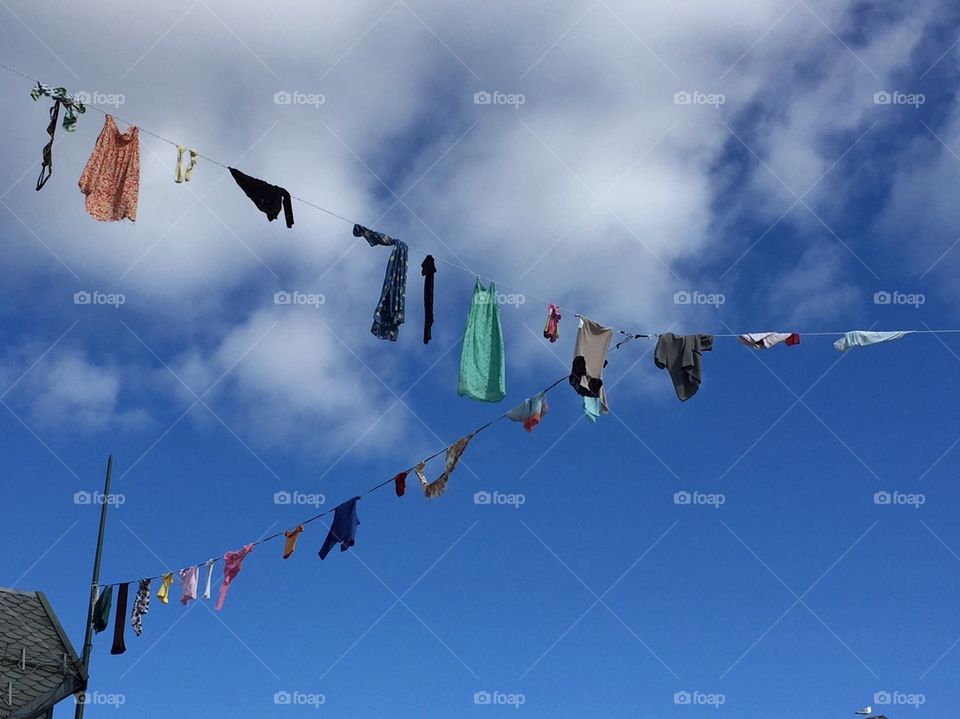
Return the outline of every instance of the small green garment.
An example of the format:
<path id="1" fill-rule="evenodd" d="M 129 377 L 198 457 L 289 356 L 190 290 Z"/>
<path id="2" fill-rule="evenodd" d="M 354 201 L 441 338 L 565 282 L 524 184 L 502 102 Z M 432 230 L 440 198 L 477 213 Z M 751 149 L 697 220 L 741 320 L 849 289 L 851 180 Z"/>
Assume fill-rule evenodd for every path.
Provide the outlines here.
<path id="1" fill-rule="evenodd" d="M 96 601 L 93 612 L 93 628 L 98 634 L 106 629 L 109 621 L 112 602 L 113 587 L 109 585 L 102 588 L 99 596 Z"/>
<path id="2" fill-rule="evenodd" d="M 494 283 L 485 288 L 477 277 L 463 342 L 458 383 L 458 395 L 481 401 L 496 402 L 505 398 L 505 357 L 503 337 Z"/>

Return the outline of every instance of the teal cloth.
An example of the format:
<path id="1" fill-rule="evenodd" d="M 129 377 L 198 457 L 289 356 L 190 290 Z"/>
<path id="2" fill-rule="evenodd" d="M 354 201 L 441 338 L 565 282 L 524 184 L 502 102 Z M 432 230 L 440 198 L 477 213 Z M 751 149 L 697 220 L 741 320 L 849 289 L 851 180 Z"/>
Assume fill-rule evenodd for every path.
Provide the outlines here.
<path id="1" fill-rule="evenodd" d="M 586 418 L 591 422 L 595 423 L 599 417 L 601 412 L 601 402 L 599 397 L 585 397 L 583 399 L 583 407 Z"/>
<path id="2" fill-rule="evenodd" d="M 481 401 L 496 402 L 505 398 L 505 357 L 503 337 L 494 282 L 485 289 L 477 277 L 463 342 L 458 383 L 458 395 Z"/>
<path id="3" fill-rule="evenodd" d="M 113 587 L 108 585 L 102 588 L 101 592 L 95 604 L 93 612 L 92 622 L 94 630 L 98 634 L 106 629 L 108 625 L 112 602 Z"/>

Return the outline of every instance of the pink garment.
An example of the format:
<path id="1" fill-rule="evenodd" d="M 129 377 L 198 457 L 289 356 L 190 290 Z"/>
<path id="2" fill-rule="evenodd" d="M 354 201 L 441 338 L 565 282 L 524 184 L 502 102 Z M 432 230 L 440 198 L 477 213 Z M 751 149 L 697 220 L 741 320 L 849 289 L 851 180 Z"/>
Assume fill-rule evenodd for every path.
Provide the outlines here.
<path id="1" fill-rule="evenodd" d="M 186 605 L 191 600 L 197 599 L 197 589 L 199 573 L 199 567 L 196 566 L 180 570 L 179 574 L 182 588 L 182 593 L 181 604 Z"/>
<path id="2" fill-rule="evenodd" d="M 561 318 L 560 307 L 552 303 L 548 305 L 548 318 L 543 333 L 544 337 L 548 339 L 552 343 L 556 342 L 559 337 L 559 322 Z"/>
<path id="3" fill-rule="evenodd" d="M 229 551 L 224 554 L 224 575 L 219 598 L 215 608 L 219 611 L 224 603 L 229 587 L 241 569 L 243 561 L 253 548 L 253 544 L 247 544 L 242 549 L 235 551 Z"/>

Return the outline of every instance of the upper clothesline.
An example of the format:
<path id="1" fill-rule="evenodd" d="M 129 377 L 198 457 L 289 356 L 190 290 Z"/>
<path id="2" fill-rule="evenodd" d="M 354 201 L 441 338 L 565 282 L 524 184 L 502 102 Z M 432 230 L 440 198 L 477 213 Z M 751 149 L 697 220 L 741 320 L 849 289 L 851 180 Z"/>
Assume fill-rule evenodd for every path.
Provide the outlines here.
<path id="1" fill-rule="evenodd" d="M 92 103 L 78 103 L 80 107 L 93 109 L 107 117 L 113 118 L 131 126 L 141 132 L 172 146 L 178 150 L 177 167 L 175 174 L 176 181 L 188 180 L 198 157 L 230 172 L 248 195 L 253 199 L 247 187 L 243 185 L 244 181 L 264 182 L 247 176 L 217 159 L 193 149 L 189 149 L 190 157 L 190 164 L 185 173 L 181 166 L 181 160 L 186 147 L 179 143 L 97 106 Z M 429 257 L 450 267 L 479 278 L 484 281 L 494 283 L 497 287 L 507 289 L 521 294 L 545 305 L 553 304 L 520 288 L 510 285 L 490 276 L 479 274 L 464 265 L 433 254 L 424 249 L 404 242 L 407 248 L 425 257 Z M 292 226 L 292 211 L 289 203 L 291 199 L 352 225 L 363 226 L 354 220 L 293 193 L 289 193 L 284 203 L 287 226 Z M 627 337 L 655 339 L 660 335 L 655 332 L 633 332 L 617 328 L 618 333 Z M 42 86 L 41 81 L 1 62 L 0 67 Z M 836 331 L 828 332 L 818 331 L 816 332 L 799 332 L 805 336 L 843 336 L 847 331 Z M 929 329 L 917 329 L 910 332 L 935 334 L 958 333 L 960 329 L 933 330 Z M 750 333 L 714 333 L 713 338 L 736 338 Z M 71 129 L 76 125 L 76 117 L 71 114 L 69 128 L 67 117 L 64 118 L 64 129 Z M 578 317 L 586 316 L 582 313 L 572 311 L 568 307 L 567 311 Z M 244 179 L 236 179 L 239 174 Z"/>

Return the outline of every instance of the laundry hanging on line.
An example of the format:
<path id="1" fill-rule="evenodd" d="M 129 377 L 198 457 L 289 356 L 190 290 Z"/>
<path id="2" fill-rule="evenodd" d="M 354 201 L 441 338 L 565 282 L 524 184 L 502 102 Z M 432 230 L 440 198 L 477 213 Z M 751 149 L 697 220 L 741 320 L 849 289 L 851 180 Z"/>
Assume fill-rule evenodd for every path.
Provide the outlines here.
<path id="1" fill-rule="evenodd" d="M 375 310 L 371 333 L 378 338 L 393 341 L 397 341 L 400 325 L 405 321 L 405 300 L 408 254 L 407 245 L 399 240 L 393 239 L 394 246 L 387 263 L 380 298 Z"/>
<path id="2" fill-rule="evenodd" d="M 226 598 L 229 589 L 242 567 L 243 562 L 246 557 L 253 549 L 253 544 L 250 543 L 238 550 L 226 552 L 223 557 L 224 563 L 224 574 L 219 597 L 215 607 L 217 611 L 221 610 Z"/>
<path id="3" fill-rule="evenodd" d="M 446 452 L 444 472 L 433 482 L 428 481 L 425 475 L 425 463 L 421 462 L 415 467 L 415 471 L 421 484 L 426 498 L 430 499 L 442 496 L 445 492 L 449 478 L 457 466 L 468 444 L 473 438 L 475 434 L 470 434 L 458 440 L 447 448 Z"/>
<path id="4" fill-rule="evenodd" d="M 295 529 L 284 532 L 285 538 L 284 548 L 282 558 L 287 560 L 294 553 L 299 536 L 304 530 L 303 524 L 299 524 Z"/>
<path id="5" fill-rule="evenodd" d="M 98 634 L 105 630 L 108 626 L 112 602 L 113 590 L 113 586 L 106 586 L 101 588 L 93 609 L 92 624 L 94 631 Z"/>
<path id="6" fill-rule="evenodd" d="M 505 353 L 499 308 L 496 298 L 495 286 L 492 282 L 484 289 L 478 276 L 475 283 L 463 341 L 458 382 L 458 395 L 485 402 L 498 402 L 506 396 L 505 377 Z"/>
<path id="7" fill-rule="evenodd" d="M 53 169 L 52 152 L 61 105 L 64 110 L 62 125 L 65 132 L 72 132 L 76 130 L 77 115 L 85 113 L 85 106 L 79 99 L 67 93 L 65 88 L 61 87 L 54 88 L 39 82 L 29 93 L 35 102 L 42 96 L 51 97 L 54 101 L 49 111 L 49 121 L 46 131 L 49 136 L 49 140 L 42 150 L 42 164 L 39 176 L 37 180 L 35 190 L 39 191 L 51 177 Z"/>
<path id="8" fill-rule="evenodd" d="M 199 567 L 194 566 L 180 570 L 179 575 L 181 583 L 181 604 L 186 605 L 190 602 L 197 599 L 197 591 L 199 572 Z"/>
<path id="9" fill-rule="evenodd" d="M 363 237 L 371 247 L 378 246 L 393 246 L 397 240 L 381 232 L 375 231 L 358 224 L 354 224 L 352 232 L 354 237 Z"/>
<path id="10" fill-rule="evenodd" d="M 328 534 L 318 554 L 323 561 L 335 545 L 340 544 L 341 552 L 345 551 L 354 545 L 356 532 L 359 522 L 356 509 L 356 504 L 360 497 L 355 497 L 336 507 Z"/>
<path id="11" fill-rule="evenodd" d="M 434 293 L 436 268 L 434 259 L 432 255 L 427 255 L 421 265 L 421 273 L 424 278 L 424 287 L 423 291 L 424 307 L 424 319 L 423 344 L 428 344 L 432 337 L 432 326 L 434 322 Z"/>
<path id="12" fill-rule="evenodd" d="M 603 326 L 585 317 L 581 317 L 576 337 L 569 381 L 578 394 L 584 398 L 583 405 L 585 414 L 590 421 L 595 422 L 600 413 L 608 413 L 607 399 L 602 377 L 613 332 L 612 328 Z"/>
<path id="13" fill-rule="evenodd" d="M 248 175 L 232 167 L 228 168 L 236 183 L 256 206 L 260 210 L 264 213 L 271 222 L 277 218 L 282 208 L 287 228 L 292 228 L 294 224 L 291 196 L 285 188 L 274 185 Z"/>
<path id="14" fill-rule="evenodd" d="M 189 182 L 191 178 L 193 169 L 197 163 L 198 153 L 192 149 L 188 149 L 181 145 L 177 145 L 177 158 L 175 172 L 175 183 Z M 185 169 L 183 166 L 183 161 L 185 152 L 189 152 L 189 164 Z"/>
<path id="15" fill-rule="evenodd" d="M 712 350 L 714 336 L 702 334 L 678 336 L 668 332 L 659 336 L 654 355 L 655 365 L 661 369 L 667 369 L 672 381 L 677 397 L 682 401 L 686 401 L 698 392 L 702 379 L 702 352 Z"/>
<path id="16" fill-rule="evenodd" d="M 762 333 L 753 333 L 741 334 L 737 337 L 741 343 L 754 349 L 768 349 L 782 342 L 787 346 L 792 346 L 800 343 L 800 335 L 796 333 L 764 332 Z"/>
<path id="17" fill-rule="evenodd" d="M 136 635 L 140 636 L 142 632 L 142 622 L 143 616 L 149 612 L 150 598 L 150 591 L 151 579 L 145 578 L 139 581 L 137 594 L 135 596 L 133 609 L 131 617 L 131 624 Z M 118 612 L 119 610 L 119 600 L 118 602 Z"/>
<path id="18" fill-rule="evenodd" d="M 560 308 L 556 305 L 552 303 L 548 305 L 548 314 L 543 333 L 544 338 L 548 339 L 551 343 L 555 343 L 559 338 L 559 324 L 561 317 Z"/>
<path id="19" fill-rule="evenodd" d="M 855 347 L 860 347 L 897 340 L 910 333 L 910 331 L 849 331 L 834 343 L 835 350 L 843 352 Z"/>
<path id="20" fill-rule="evenodd" d="M 126 611 L 129 583 L 123 583 L 118 586 L 116 611 L 113 640 L 111 650 L 111 655 L 116 655 L 123 654 L 126 650 L 124 636 L 126 617 Z M 138 637 L 141 632 L 137 631 Z"/>
<path id="21" fill-rule="evenodd" d="M 125 219 L 136 222 L 140 177 L 139 129 L 134 125 L 121 133 L 111 115 L 106 114 L 104 124 L 93 151 L 84 168 L 78 184 L 81 191 L 85 196 L 85 208 L 90 215 L 100 221 L 119 221 Z"/>
<path id="22" fill-rule="evenodd" d="M 546 393 L 539 393 L 525 401 L 507 413 L 507 417 L 512 420 L 522 422 L 524 428 L 527 432 L 531 432 L 540 422 L 549 410 Z"/>

